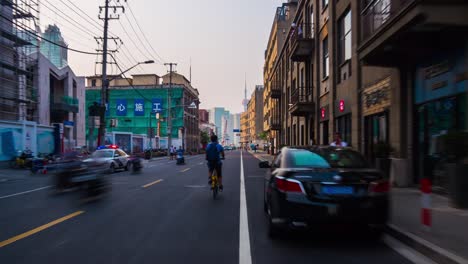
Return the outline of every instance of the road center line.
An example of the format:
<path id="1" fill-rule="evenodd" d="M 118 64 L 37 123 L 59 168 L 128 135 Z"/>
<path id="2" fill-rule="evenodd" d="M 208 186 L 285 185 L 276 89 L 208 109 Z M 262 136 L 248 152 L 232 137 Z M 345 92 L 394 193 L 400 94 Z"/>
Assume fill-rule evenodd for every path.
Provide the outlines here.
<path id="1" fill-rule="evenodd" d="M 16 196 L 24 194 L 33 192 L 45 189 L 52 187 L 53 186 L 47 186 L 43 187 L 35 189 L 22 192 L 9 195 L 0 197 L 0 199 L 3 199 Z"/>
<path id="2" fill-rule="evenodd" d="M 245 182 L 243 162 L 243 157 L 241 151 L 240 176 L 240 210 L 239 233 L 239 264 L 251 264 L 252 260 L 250 248 L 250 239 L 248 221 L 247 204 L 246 199 Z"/>
<path id="3" fill-rule="evenodd" d="M 164 180 L 162 179 L 157 180 L 155 181 L 142 186 L 144 188 L 146 188 L 161 182 Z"/>
<path id="4" fill-rule="evenodd" d="M 76 212 L 68 215 L 41 226 L 16 236 L 4 241 L 0 242 L 0 248 L 1 248 L 17 241 L 30 236 L 46 229 L 65 221 L 84 213 L 84 211 L 78 211 Z"/>
<path id="5" fill-rule="evenodd" d="M 192 168 L 186 168 L 186 169 L 179 171 L 181 172 L 185 172 L 191 169 Z"/>

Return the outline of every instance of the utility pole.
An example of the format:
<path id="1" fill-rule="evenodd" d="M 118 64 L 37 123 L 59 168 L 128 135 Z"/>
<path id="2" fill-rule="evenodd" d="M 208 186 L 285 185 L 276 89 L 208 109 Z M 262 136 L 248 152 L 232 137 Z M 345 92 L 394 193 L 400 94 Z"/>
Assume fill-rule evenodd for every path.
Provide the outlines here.
<path id="1" fill-rule="evenodd" d="M 168 124 L 167 128 L 168 140 L 168 155 L 169 157 L 171 153 L 172 139 L 172 125 L 171 106 L 171 97 L 172 83 L 172 79 L 173 67 L 177 66 L 177 63 L 165 63 L 164 65 L 169 67 L 169 86 L 167 96 L 167 115 L 168 121 L 167 119 Z"/>
<path id="2" fill-rule="evenodd" d="M 105 0 L 105 5 L 99 7 L 101 13 L 104 8 L 104 18 L 99 15 L 99 19 L 104 20 L 103 44 L 102 57 L 102 78 L 101 101 L 100 105 L 101 107 L 99 114 L 100 118 L 99 134 L 98 139 L 98 146 L 104 144 L 105 144 L 106 124 L 105 116 L 106 114 L 106 106 L 108 106 L 108 100 L 109 102 L 108 94 L 109 82 L 107 76 L 107 70 L 108 38 L 108 26 L 109 20 L 115 19 L 119 19 L 119 15 L 115 16 L 109 16 L 109 8 L 113 8 L 114 10 L 121 9 L 123 13 L 125 10 L 123 6 L 109 6 L 110 0 Z"/>

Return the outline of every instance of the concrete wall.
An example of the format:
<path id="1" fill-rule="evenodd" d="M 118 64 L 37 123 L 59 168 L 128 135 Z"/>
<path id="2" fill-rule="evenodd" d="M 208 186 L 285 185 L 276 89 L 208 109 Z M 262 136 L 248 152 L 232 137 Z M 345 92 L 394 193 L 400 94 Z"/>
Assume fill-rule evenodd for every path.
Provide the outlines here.
<path id="1" fill-rule="evenodd" d="M 149 75 L 132 75 L 133 81 L 133 85 L 137 86 L 138 85 L 159 85 L 160 80 L 159 76 L 152 74 L 154 75 L 147 74 Z"/>

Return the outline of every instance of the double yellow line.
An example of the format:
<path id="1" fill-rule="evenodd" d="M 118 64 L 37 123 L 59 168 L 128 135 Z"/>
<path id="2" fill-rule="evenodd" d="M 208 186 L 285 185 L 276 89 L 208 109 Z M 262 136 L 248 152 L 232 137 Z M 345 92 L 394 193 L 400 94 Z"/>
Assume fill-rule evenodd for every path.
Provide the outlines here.
<path id="1" fill-rule="evenodd" d="M 17 241 L 30 236 L 60 223 L 70 219 L 84 213 L 84 211 L 78 211 L 76 212 L 68 215 L 41 226 L 11 238 L 4 241 L 0 242 L 0 248 L 4 247 Z"/>

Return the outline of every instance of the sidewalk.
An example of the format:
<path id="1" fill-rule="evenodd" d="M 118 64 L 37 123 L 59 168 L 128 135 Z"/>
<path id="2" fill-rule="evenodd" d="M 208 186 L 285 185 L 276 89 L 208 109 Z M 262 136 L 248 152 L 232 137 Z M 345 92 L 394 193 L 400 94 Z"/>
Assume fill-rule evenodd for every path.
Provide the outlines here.
<path id="1" fill-rule="evenodd" d="M 258 159 L 262 161 L 267 161 L 272 162 L 274 157 L 266 152 L 262 150 L 263 151 L 258 150 L 255 152 L 251 150 L 248 151 L 248 152 L 255 156 Z"/>
<path id="2" fill-rule="evenodd" d="M 406 188 L 394 188 L 392 191 L 392 209 L 390 222 L 388 230 L 390 234 L 394 236 L 432 258 L 439 263 L 468 263 L 468 210 L 462 210 L 451 207 L 448 198 L 436 194 L 432 194 L 432 228 L 426 231 L 422 226 L 420 222 L 421 195 L 419 190 Z"/>

